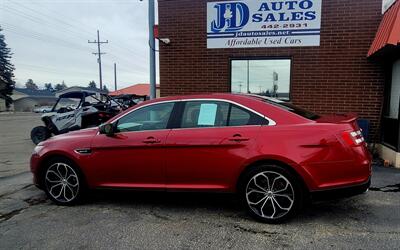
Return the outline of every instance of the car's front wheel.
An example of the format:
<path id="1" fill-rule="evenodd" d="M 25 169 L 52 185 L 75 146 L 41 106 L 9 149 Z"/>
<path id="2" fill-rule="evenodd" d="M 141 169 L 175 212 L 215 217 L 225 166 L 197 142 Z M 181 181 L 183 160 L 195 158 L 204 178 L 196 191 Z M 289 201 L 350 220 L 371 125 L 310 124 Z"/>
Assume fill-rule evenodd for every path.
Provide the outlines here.
<path id="1" fill-rule="evenodd" d="M 249 171 L 242 180 L 241 195 L 250 215 L 261 221 L 269 223 L 279 223 L 291 217 L 298 212 L 302 205 L 303 201 L 303 192 L 300 184 L 290 171 L 281 166 L 269 165 L 262 165 L 254 168 Z"/>
<path id="2" fill-rule="evenodd" d="M 61 158 L 56 158 L 50 161 L 45 170 L 43 177 L 43 183 L 44 189 L 47 195 L 51 200 L 57 204 L 62 205 L 72 205 L 76 203 L 82 199 L 83 193 L 85 189 L 83 178 L 78 169 L 72 162 L 66 159 L 59 157 Z"/>

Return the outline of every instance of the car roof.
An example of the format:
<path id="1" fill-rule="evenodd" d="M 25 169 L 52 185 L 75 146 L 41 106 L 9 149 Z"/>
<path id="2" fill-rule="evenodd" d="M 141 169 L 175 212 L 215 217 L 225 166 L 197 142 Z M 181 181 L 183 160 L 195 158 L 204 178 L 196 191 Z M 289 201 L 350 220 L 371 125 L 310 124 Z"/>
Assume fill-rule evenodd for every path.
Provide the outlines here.
<path id="1" fill-rule="evenodd" d="M 235 101 L 242 100 L 258 100 L 256 99 L 260 97 L 256 95 L 246 94 L 224 93 L 201 93 L 197 94 L 194 94 L 182 95 L 163 97 L 151 100 L 146 102 L 147 103 L 158 102 L 173 101 L 197 99 L 219 99 Z"/>
<path id="2" fill-rule="evenodd" d="M 282 101 L 272 98 L 253 95 L 245 94 L 221 93 L 213 93 L 209 94 L 196 94 L 176 96 L 163 97 L 143 102 L 128 109 L 124 112 L 113 118 L 112 120 L 116 120 L 125 113 L 138 108 L 152 104 L 167 102 L 203 99 L 214 100 L 224 100 L 228 101 L 233 102 L 246 107 L 260 114 L 262 114 L 280 124 L 297 124 L 310 122 L 310 120 L 300 116 L 294 114 L 277 106 L 271 104 L 265 101 L 266 100 L 279 102 L 283 102 Z"/>

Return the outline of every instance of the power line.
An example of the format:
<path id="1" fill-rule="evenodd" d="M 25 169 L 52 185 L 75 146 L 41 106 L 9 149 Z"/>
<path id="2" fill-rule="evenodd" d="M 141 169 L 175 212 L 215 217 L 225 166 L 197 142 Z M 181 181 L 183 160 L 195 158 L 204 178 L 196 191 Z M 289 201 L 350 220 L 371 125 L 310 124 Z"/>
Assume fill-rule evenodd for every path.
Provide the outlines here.
<path id="1" fill-rule="evenodd" d="M 1 5 L 0 9 L 4 9 L 11 14 L 12 13 L 33 23 L 38 24 L 42 27 L 49 28 L 63 33 L 63 35 L 69 35 L 81 39 L 89 33 L 87 24 L 74 19 L 71 19 L 62 14 L 57 16 L 64 17 L 69 20 L 66 22 L 58 17 L 52 16 L 56 13 L 54 9 L 50 9 L 40 3 L 38 3 L 51 12 L 45 13 L 44 9 L 39 10 L 28 7 L 23 4 L 6 0 L 12 4 L 11 6 Z M 63 39 L 59 37 L 49 36 L 49 32 L 45 33 L 45 34 L 10 25 L 8 25 L 7 31 L 17 35 L 67 48 L 70 49 L 75 49 L 81 51 L 87 51 L 87 48 L 81 45 L 71 41 Z M 127 65 L 135 65 L 139 67 L 124 67 L 124 65 L 119 65 L 119 69 L 126 69 L 126 73 L 130 72 L 135 74 L 134 71 L 140 72 L 134 69 L 141 68 L 145 68 L 143 63 L 140 63 L 139 60 L 145 60 L 142 55 L 134 57 L 127 56 L 126 52 L 129 52 L 135 55 L 139 55 L 137 52 L 126 46 L 122 43 L 118 43 L 116 44 L 110 44 L 110 48 L 114 48 L 118 51 L 124 52 L 122 55 L 109 53 L 110 56 Z M 55 22 L 49 22 L 49 19 Z"/>
<path id="2" fill-rule="evenodd" d="M 46 67 L 47 66 L 34 65 L 23 63 L 16 63 L 16 66 L 17 70 L 21 68 L 29 69 L 33 71 L 37 71 L 55 74 L 60 75 L 60 72 L 63 71 L 74 73 L 74 75 L 89 76 L 93 76 L 93 74 L 89 72 L 86 72 L 73 69 L 60 68 Z"/>
<path id="3" fill-rule="evenodd" d="M 47 17 L 65 26 L 71 27 L 73 29 L 63 29 L 63 33 L 67 32 L 74 35 L 76 37 L 87 36 L 87 34 L 91 32 L 87 30 L 89 29 L 84 29 L 87 25 L 81 22 L 78 24 L 71 24 L 75 20 L 70 20 L 70 24 L 59 18 L 37 10 L 31 8 L 19 3 L 8 0 L 9 2 L 25 9 L 32 13 L 32 14 L 24 12 L 20 9 L 16 9 L 10 6 L 4 6 L 15 14 L 27 19 L 38 24 L 43 25 L 51 26 L 51 24 L 43 17 Z M 135 55 L 138 54 L 127 46 L 123 46 L 117 43 L 116 45 L 111 44 L 110 46 L 114 48 L 123 50 L 125 54 L 127 51 Z M 62 16 L 67 19 L 69 18 L 63 15 L 58 12 L 58 16 Z M 53 27 L 59 31 L 59 26 Z M 47 8 L 46 9 L 53 12 L 55 11 Z M 75 19 L 76 23 L 79 22 Z M 39 17 L 35 15 L 40 15 Z M 102 32 L 106 34 L 106 32 Z"/>
<path id="4" fill-rule="evenodd" d="M 49 40 L 42 37 L 31 34 L 31 35 L 21 32 L 15 31 L 17 30 L 10 29 L 6 28 L 8 29 L 3 29 L 6 31 L 16 35 L 21 36 L 32 39 L 40 41 L 46 43 L 55 44 L 62 47 L 69 49 L 77 50 L 82 51 L 83 49 L 78 47 L 75 45 L 71 44 L 67 44 L 67 42 L 63 41 L 60 43 L 56 41 Z M 86 49 L 85 51 L 87 51 Z"/>
<path id="5" fill-rule="evenodd" d="M 3 27 L 6 32 L 10 32 L 17 35 L 22 36 L 33 39 L 43 42 L 53 44 L 64 47 L 69 49 L 73 49 L 86 52 L 88 49 L 87 47 L 65 40 L 56 37 L 41 33 L 32 31 L 21 27 L 4 22 Z M 120 55 L 116 55 L 112 53 L 107 53 L 114 59 L 124 63 L 129 65 L 135 62 L 129 58 Z M 137 64 L 139 68 L 144 68 L 143 64 Z M 129 69 L 132 70 L 132 68 Z"/>
<path id="6" fill-rule="evenodd" d="M 123 42 L 125 41 L 117 40 L 119 41 L 112 44 L 110 44 L 110 48 L 113 48 L 118 50 L 123 51 L 124 55 L 128 52 L 129 52 L 133 55 L 139 56 L 139 54 L 135 51 L 130 48 L 132 46 L 129 44 Z M 74 20 L 70 20 L 69 26 L 70 25 L 76 29 L 84 31 L 86 33 L 90 33 L 89 29 L 91 30 L 96 27 L 87 25 L 87 24 L 75 19 Z M 69 19 L 69 18 L 58 11 L 51 10 L 42 4 L 41 5 L 42 7 L 57 14 L 57 16 L 64 17 L 65 19 Z M 113 35 L 103 30 L 102 33 L 109 37 L 113 37 Z M 139 59 L 143 59 L 140 57 L 136 57 L 135 60 Z"/>
<path id="7" fill-rule="evenodd" d="M 15 9 L 9 6 L 6 6 L 10 11 L 17 15 L 30 21 L 41 25 L 42 26 L 46 26 L 59 32 L 60 32 L 60 27 L 49 22 L 41 17 L 37 17 L 33 15 L 28 14 L 23 11 Z M 136 56 L 134 61 L 132 58 L 128 58 L 122 55 L 115 55 L 110 53 L 110 55 L 113 55 L 120 60 L 122 59 L 125 63 L 130 64 L 143 65 L 143 63 L 137 63 L 138 60 L 142 59 L 142 57 Z M 63 28 L 63 35 L 69 34 L 79 39 L 82 39 L 82 36 L 86 36 L 88 32 L 85 31 L 80 33 Z M 125 52 L 134 52 L 130 49 L 120 46 L 115 46 L 111 44 L 111 47 Z M 63 21 L 55 20 L 64 25 L 67 25 L 73 28 L 78 30 L 80 28 L 71 25 Z M 33 12 L 34 10 L 25 6 L 24 8 Z M 35 34 L 40 34 L 47 37 L 51 37 L 46 34 L 37 33 Z M 83 47 L 80 45 L 75 44 L 71 46 L 76 46 Z M 36 14 L 41 12 L 35 12 Z M 51 39 L 55 39 L 53 36 Z M 73 44 L 71 41 L 69 44 Z M 51 18 L 53 17 L 46 15 Z M 31 32 L 30 30 L 26 32 Z M 61 39 L 55 38 L 59 40 Z M 41 14 L 44 15 L 46 14 Z M 17 28 L 20 29 L 22 28 Z M 22 35 L 24 34 L 19 34 Z"/>
<path id="8" fill-rule="evenodd" d="M 43 26 L 51 28 L 57 31 L 58 32 L 62 32 L 64 36 L 67 33 L 75 37 L 80 37 L 81 35 L 75 31 L 68 28 L 64 27 L 60 29 L 60 26 L 57 25 L 48 21 L 48 19 L 44 18 L 41 16 L 32 15 L 20 9 L 17 9 L 10 6 L 3 6 L 4 9 L 16 15 L 34 23 L 39 24 L 42 28 Z"/>
<path id="9" fill-rule="evenodd" d="M 97 43 L 98 51 L 97 53 L 93 53 L 93 54 L 98 56 L 99 72 L 100 88 L 101 90 L 103 86 L 102 79 L 102 74 L 101 59 L 101 55 L 105 54 L 106 53 L 101 53 L 101 44 L 106 44 L 108 43 L 108 39 L 107 41 L 100 41 L 99 29 L 98 31 L 97 29 L 97 40 L 92 41 L 88 40 L 88 43 Z"/>
<path id="10" fill-rule="evenodd" d="M 59 26 L 56 25 L 48 22 L 48 18 L 59 23 L 65 26 L 72 28 L 73 29 L 68 29 L 68 32 L 73 33 L 76 35 L 80 36 L 79 32 L 76 31 L 80 27 L 76 27 L 55 16 L 52 16 L 46 13 L 38 11 L 20 3 L 16 2 L 11 2 L 11 0 L 7 0 L 11 3 L 14 4 L 17 9 L 14 8 L 10 6 L 4 6 L 7 8 L 11 9 L 15 12 L 16 11 L 23 15 L 25 15 L 42 25 L 44 24 L 48 25 L 50 24 L 55 25 L 56 28 L 59 29 Z M 26 13 L 19 8 L 21 7 L 31 13 Z M 89 31 L 84 31 L 84 35 L 86 35 L 91 32 Z M 65 31 L 64 29 L 63 32 Z"/>
<path id="11" fill-rule="evenodd" d="M 95 27 L 91 26 L 90 27 L 86 24 L 77 20 L 70 20 L 70 23 L 68 23 L 63 20 L 56 17 L 45 14 L 42 14 L 54 19 L 60 23 L 67 25 L 75 29 L 76 30 L 80 30 L 86 34 L 92 32 L 88 30 L 90 30 L 94 28 Z M 130 48 L 130 45 L 125 44 L 126 46 L 121 45 L 119 44 L 124 44 L 123 41 L 119 41 L 119 42 L 114 44 L 110 44 L 110 47 L 112 47 L 123 50 L 124 52 L 128 51 L 136 56 L 137 54 L 135 51 Z M 56 15 L 63 17 L 67 19 L 70 19 L 58 11 Z M 112 35 L 106 32 L 107 31 L 102 31 L 105 35 L 110 36 Z M 30 8 L 29 9 L 35 13 L 37 12 L 37 11 Z M 42 7 L 46 8 L 48 11 L 49 9 L 42 5 Z M 76 24 L 71 23 L 74 21 Z M 54 12 L 54 9 L 50 11 Z M 18 5 L 22 6 L 21 4 Z M 27 8 L 29 7 L 24 7 Z M 87 27 L 88 29 L 85 28 Z"/>

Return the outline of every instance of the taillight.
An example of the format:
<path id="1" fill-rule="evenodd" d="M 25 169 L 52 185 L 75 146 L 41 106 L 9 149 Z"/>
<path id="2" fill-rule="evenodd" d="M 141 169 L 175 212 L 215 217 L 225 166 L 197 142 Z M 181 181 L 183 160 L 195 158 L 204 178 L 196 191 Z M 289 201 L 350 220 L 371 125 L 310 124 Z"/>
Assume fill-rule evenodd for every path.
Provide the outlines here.
<path id="1" fill-rule="evenodd" d="M 345 142 L 350 146 L 358 146 L 363 144 L 364 143 L 364 139 L 361 131 L 359 130 L 357 131 L 346 131 L 342 133 L 342 137 Z"/>

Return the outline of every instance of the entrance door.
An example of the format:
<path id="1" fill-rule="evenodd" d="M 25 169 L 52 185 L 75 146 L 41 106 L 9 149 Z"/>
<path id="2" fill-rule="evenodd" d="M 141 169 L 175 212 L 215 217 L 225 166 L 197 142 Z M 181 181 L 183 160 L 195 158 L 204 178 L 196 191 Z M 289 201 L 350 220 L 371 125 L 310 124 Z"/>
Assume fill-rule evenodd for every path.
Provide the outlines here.
<path id="1" fill-rule="evenodd" d="M 393 63 L 392 72 L 391 83 L 388 89 L 388 94 L 386 95 L 385 106 L 385 110 L 384 115 L 382 121 L 382 127 L 383 143 L 388 146 L 399 152 L 400 150 L 400 143 L 399 139 L 400 129 L 399 119 L 400 101 L 400 60 L 398 60 Z"/>

